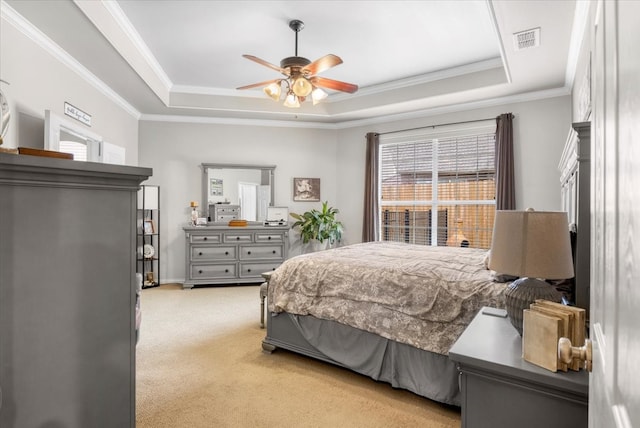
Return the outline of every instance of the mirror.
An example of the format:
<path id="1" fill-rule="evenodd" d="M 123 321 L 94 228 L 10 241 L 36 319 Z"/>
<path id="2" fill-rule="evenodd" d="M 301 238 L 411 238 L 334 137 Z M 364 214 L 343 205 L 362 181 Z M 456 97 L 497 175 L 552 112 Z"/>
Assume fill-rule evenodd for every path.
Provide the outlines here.
<path id="1" fill-rule="evenodd" d="M 273 206 L 274 196 L 274 171 L 277 166 L 257 165 L 229 164 L 202 163 L 202 203 L 201 210 L 203 216 L 207 216 L 209 222 L 215 222 L 213 205 L 222 204 L 227 204 L 231 206 L 240 206 L 240 218 L 249 221 L 266 221 L 267 206 Z"/>

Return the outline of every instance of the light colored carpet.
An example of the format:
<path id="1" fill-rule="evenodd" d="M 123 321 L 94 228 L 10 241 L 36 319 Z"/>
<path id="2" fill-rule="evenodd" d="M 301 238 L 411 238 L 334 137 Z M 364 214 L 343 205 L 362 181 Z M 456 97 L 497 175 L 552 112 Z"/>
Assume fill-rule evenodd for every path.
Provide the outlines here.
<path id="1" fill-rule="evenodd" d="M 140 339 L 137 347 L 136 402 L 137 424 L 139 428 L 255 427 L 460 427 L 460 409 L 439 404 L 405 391 L 338 367 L 282 350 L 269 354 L 262 353 L 261 343 L 266 331 L 259 327 L 259 286 L 212 287 L 183 290 L 179 285 L 164 285 L 143 290 L 141 301 L 143 314 Z"/>

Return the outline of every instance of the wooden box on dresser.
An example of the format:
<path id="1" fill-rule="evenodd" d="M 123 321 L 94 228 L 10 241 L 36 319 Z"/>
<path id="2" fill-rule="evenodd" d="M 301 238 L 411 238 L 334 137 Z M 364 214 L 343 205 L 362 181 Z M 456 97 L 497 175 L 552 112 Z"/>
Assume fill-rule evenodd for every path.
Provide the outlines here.
<path id="1" fill-rule="evenodd" d="M 151 175 L 151 169 L 0 153 L 0 385 L 2 396 L 0 411 L 0 427 L 133 427 L 135 423 L 135 268 L 136 200 L 139 184 Z"/>
<path id="2" fill-rule="evenodd" d="M 585 370 L 555 373 L 525 361 L 522 357 L 522 338 L 506 316 L 506 311 L 482 308 L 449 351 L 449 358 L 457 363 L 460 375 L 462 422 L 462 428 L 587 428 L 589 376 Z M 496 312 L 505 316 L 495 316 Z"/>
<path id="3" fill-rule="evenodd" d="M 184 288 L 191 288 L 195 285 L 203 285 L 253 283 L 263 283 L 262 273 L 275 270 L 287 257 L 289 244 L 289 226 L 266 226 L 259 224 L 250 224 L 245 227 L 233 227 L 225 225 L 191 226 L 184 227 L 186 245 L 185 252 L 185 277 Z"/>

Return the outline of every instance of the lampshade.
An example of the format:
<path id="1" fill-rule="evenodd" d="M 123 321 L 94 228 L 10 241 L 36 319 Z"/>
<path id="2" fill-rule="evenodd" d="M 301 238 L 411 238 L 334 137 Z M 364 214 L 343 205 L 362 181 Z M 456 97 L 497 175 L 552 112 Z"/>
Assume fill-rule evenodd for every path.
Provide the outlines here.
<path id="1" fill-rule="evenodd" d="M 319 88 L 316 87 L 312 92 L 312 97 L 313 105 L 317 104 L 324 99 L 327 98 L 328 94 L 323 90 Z"/>
<path id="2" fill-rule="evenodd" d="M 280 97 L 281 93 L 281 86 L 279 82 L 277 83 L 274 82 L 269 85 L 263 89 L 264 93 L 275 101 L 278 101 Z"/>
<path id="3" fill-rule="evenodd" d="M 286 97 L 284 102 L 284 106 L 292 108 L 295 108 L 300 107 L 300 102 L 299 104 L 298 98 L 293 92 L 289 92 Z"/>
<path id="4" fill-rule="evenodd" d="M 505 291 L 505 303 L 509 319 L 520 335 L 523 335 L 523 310 L 529 308 L 530 304 L 539 299 L 561 302 L 562 295 L 553 287 L 541 279 L 565 279 L 574 277 L 572 255 L 568 227 L 568 218 L 566 212 L 541 212 L 529 210 L 525 211 L 496 211 L 488 267 L 496 272 L 521 277 L 509 285 Z"/>
<path id="5" fill-rule="evenodd" d="M 296 79 L 295 80 L 292 85 L 292 89 L 295 94 L 299 97 L 306 97 L 312 92 L 313 88 L 312 84 L 305 77 L 301 76 Z"/>
<path id="6" fill-rule="evenodd" d="M 497 272 L 514 276 L 550 279 L 561 279 L 572 278 L 574 274 L 570 239 L 568 229 L 568 218 L 566 212 L 520 211 L 496 211 L 489 263 L 489 268 Z"/>

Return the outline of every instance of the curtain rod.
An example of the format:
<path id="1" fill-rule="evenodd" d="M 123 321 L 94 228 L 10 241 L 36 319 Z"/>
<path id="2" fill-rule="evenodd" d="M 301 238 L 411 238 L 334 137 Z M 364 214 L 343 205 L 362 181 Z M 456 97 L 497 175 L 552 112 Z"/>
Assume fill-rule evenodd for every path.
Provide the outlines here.
<path id="1" fill-rule="evenodd" d="M 497 118 L 493 117 L 491 118 L 480 119 L 472 120 L 455 122 L 440 124 L 424 126 L 406 129 L 390 131 L 385 132 L 377 133 L 377 135 L 384 135 L 402 132 L 417 130 L 437 127 L 450 125 L 454 125 L 470 123 L 483 121 L 494 120 Z M 515 118 L 515 115 L 512 114 L 512 117 Z"/>

